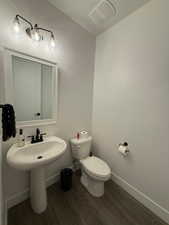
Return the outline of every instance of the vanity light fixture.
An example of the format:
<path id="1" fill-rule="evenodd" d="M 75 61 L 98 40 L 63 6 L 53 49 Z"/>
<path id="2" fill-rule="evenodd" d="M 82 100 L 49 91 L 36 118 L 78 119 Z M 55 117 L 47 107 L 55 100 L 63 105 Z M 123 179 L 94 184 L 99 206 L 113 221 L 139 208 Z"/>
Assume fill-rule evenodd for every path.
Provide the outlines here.
<path id="1" fill-rule="evenodd" d="M 19 33 L 21 29 L 21 25 L 20 21 L 21 21 L 25 22 L 28 26 L 25 31 L 26 31 L 26 33 L 31 39 L 36 41 L 40 41 L 44 39 L 42 32 L 45 32 L 50 34 L 50 45 L 51 47 L 55 47 L 55 40 L 53 32 L 50 30 L 40 27 L 36 24 L 33 26 L 32 23 L 23 17 L 19 15 L 16 15 L 13 23 L 14 31 L 17 33 Z"/>

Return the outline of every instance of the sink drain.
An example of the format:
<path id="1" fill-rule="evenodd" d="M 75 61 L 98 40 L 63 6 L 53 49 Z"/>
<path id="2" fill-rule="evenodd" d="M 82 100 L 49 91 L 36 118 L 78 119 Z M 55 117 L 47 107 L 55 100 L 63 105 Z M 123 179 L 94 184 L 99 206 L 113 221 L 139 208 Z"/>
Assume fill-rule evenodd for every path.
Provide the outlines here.
<path id="1" fill-rule="evenodd" d="M 42 159 L 44 157 L 42 156 L 38 156 L 37 159 Z"/>

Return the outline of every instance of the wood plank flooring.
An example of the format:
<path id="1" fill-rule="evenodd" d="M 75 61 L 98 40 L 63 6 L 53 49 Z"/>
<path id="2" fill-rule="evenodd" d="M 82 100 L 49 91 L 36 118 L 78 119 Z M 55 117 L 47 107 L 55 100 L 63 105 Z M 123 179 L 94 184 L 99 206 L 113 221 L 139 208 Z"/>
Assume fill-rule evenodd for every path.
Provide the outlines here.
<path id="1" fill-rule="evenodd" d="M 99 198 L 92 197 L 80 183 L 80 177 L 74 174 L 73 179 L 73 187 L 71 191 L 65 192 L 61 192 L 59 184 L 55 184 L 51 186 L 48 190 L 48 207 L 46 211 L 40 215 L 35 214 L 31 209 L 29 199 L 20 204 L 10 209 L 8 213 L 8 225 L 168 225 L 160 219 L 131 196 L 116 184 L 112 181 L 108 181 L 105 185 L 105 194 L 103 197 Z"/>

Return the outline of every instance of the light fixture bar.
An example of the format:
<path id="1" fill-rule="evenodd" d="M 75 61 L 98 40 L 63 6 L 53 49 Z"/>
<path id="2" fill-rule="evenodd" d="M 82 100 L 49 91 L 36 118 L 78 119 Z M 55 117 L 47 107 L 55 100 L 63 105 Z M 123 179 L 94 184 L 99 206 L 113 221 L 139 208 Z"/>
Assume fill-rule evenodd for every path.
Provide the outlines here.
<path id="1" fill-rule="evenodd" d="M 33 29 L 33 27 L 32 23 L 23 17 L 18 14 L 17 14 L 15 18 L 18 20 L 19 20 L 19 18 L 25 22 L 29 24 L 30 28 Z"/>
<path id="2" fill-rule="evenodd" d="M 43 40 L 43 36 L 41 35 L 39 31 L 44 31 L 50 33 L 51 37 L 50 38 L 50 43 L 51 47 L 55 47 L 55 40 L 54 35 L 52 31 L 48 29 L 40 27 L 39 28 L 37 24 L 36 24 L 33 26 L 31 22 L 18 14 L 15 17 L 14 24 L 14 28 L 16 29 L 13 29 L 17 32 L 19 31 L 20 21 L 21 20 L 25 22 L 30 26 L 28 27 L 27 27 L 25 31 L 26 31 L 27 35 L 32 39 L 36 41 L 40 41 Z"/>
<path id="3" fill-rule="evenodd" d="M 54 35 L 52 31 L 41 27 L 37 27 L 36 29 L 38 30 L 42 30 L 50 33 L 52 37 L 53 36 L 54 38 Z"/>

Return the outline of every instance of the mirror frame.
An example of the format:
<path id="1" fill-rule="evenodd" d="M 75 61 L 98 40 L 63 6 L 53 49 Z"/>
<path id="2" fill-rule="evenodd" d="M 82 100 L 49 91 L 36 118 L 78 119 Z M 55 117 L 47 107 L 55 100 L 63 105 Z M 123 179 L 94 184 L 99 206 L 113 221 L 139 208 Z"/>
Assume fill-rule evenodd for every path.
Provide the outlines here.
<path id="1" fill-rule="evenodd" d="M 52 114 L 52 118 L 50 119 L 35 120 L 27 121 L 16 121 L 16 127 L 19 128 L 36 126 L 40 126 L 56 124 L 57 120 L 58 110 L 58 67 L 56 63 L 39 58 L 23 53 L 13 50 L 6 48 L 4 48 L 4 67 L 5 71 L 4 75 L 5 75 L 4 79 L 5 87 L 5 102 L 13 105 L 14 103 L 14 99 L 13 92 L 14 94 L 13 87 L 13 82 L 12 63 L 12 56 L 15 56 L 36 62 L 47 65 L 52 66 L 53 70 L 52 73 L 54 74 L 53 79 L 53 91 L 52 89 L 53 94 L 53 98 L 52 102 L 53 102 Z"/>

